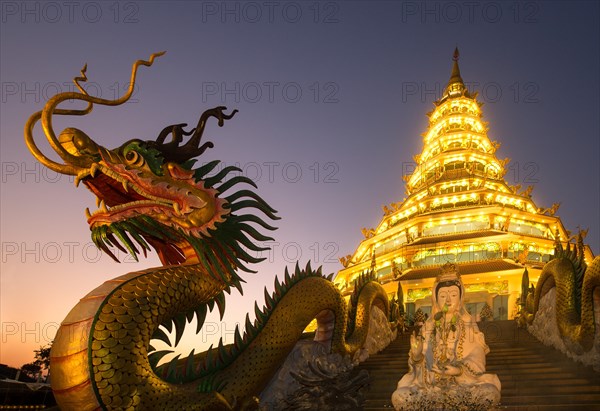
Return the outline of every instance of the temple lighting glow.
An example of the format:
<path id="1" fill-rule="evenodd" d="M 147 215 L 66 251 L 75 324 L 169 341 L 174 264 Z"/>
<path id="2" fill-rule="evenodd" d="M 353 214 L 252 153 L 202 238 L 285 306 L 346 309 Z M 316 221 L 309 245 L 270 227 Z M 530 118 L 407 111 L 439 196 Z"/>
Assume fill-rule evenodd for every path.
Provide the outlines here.
<path id="1" fill-rule="evenodd" d="M 482 104 L 477 99 L 477 93 L 469 92 L 462 79 L 458 63 L 459 51 L 455 50 L 450 80 L 432 112 L 428 113 L 429 127 L 423 135 L 423 151 L 415 157 L 415 168 L 412 174 L 405 176 L 407 198 L 402 201 L 383 206 L 383 218 L 376 228 L 362 230 L 365 237 L 354 253 L 340 259 L 344 267 L 336 276 L 335 283 L 348 296 L 353 290 L 353 282 L 363 271 L 374 270 L 391 298 L 401 282 L 407 314 L 412 316 L 419 308 L 425 313 L 431 312 L 430 289 L 441 265 L 448 262 L 457 264 L 467 291 L 465 302 L 469 311 L 477 318 L 486 303 L 493 308 L 494 319 L 512 319 L 518 311 L 517 301 L 521 292 L 521 280 L 524 270 L 528 270 L 530 278 L 537 278 L 544 264 L 552 258 L 555 246 L 559 241 L 564 246 L 574 239 L 556 214 L 560 202 L 548 208 L 538 208 L 532 197 L 533 186 L 509 185 L 505 179 L 509 158 L 499 160 L 496 154 L 500 144 L 487 138 L 488 124 L 482 120 Z M 591 262 L 594 256 L 589 246 L 584 246 L 585 261 Z"/>

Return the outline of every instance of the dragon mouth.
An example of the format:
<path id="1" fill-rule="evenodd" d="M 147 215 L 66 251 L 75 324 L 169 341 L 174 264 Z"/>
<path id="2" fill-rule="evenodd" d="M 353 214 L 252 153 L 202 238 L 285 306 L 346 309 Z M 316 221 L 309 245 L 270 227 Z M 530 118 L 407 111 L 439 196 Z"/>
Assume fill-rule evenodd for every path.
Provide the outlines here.
<path id="1" fill-rule="evenodd" d="M 151 245 L 156 251 L 164 265 L 180 264 L 186 261 L 196 261 L 197 253 L 190 241 L 201 237 L 207 238 L 213 235 L 208 230 L 216 230 L 216 224 L 224 222 L 229 210 L 223 207 L 227 200 L 217 198 L 217 191 L 193 180 L 193 172 L 171 164 L 163 167 L 163 175 L 152 175 L 140 169 L 103 161 L 99 161 L 78 175 L 75 180 L 76 187 L 82 182 L 96 197 L 98 209 L 92 213 L 86 208 L 86 217 L 92 233 L 92 238 L 96 245 L 117 261 L 119 260 L 108 249 L 113 246 L 124 252 L 128 251 L 137 260 L 136 255 L 142 250 L 145 256 Z M 135 246 L 134 239 L 141 246 L 141 250 Z M 126 248 L 119 246 L 120 241 Z"/>
<path id="2" fill-rule="evenodd" d="M 91 231 L 100 235 L 91 235 L 96 244 L 112 258 L 118 262 L 119 260 L 107 245 L 112 245 L 124 252 L 129 252 L 137 261 L 137 255 L 140 249 L 146 257 L 151 245 L 157 252 L 164 265 L 182 264 L 193 254 L 188 243 L 182 238 L 177 238 L 175 242 L 143 232 L 135 233 L 129 230 L 129 235 L 136 240 L 141 248 L 136 247 L 129 237 L 119 225 L 141 216 L 155 215 L 158 220 L 182 216 L 177 200 L 164 199 L 149 193 L 127 177 L 120 175 L 101 163 L 96 163 L 89 169 L 77 175 L 75 182 L 77 186 L 82 183 L 95 195 L 98 209 L 92 213 L 86 207 L 86 215 Z M 125 245 L 126 249 L 118 243 L 115 234 Z"/>
<path id="3" fill-rule="evenodd" d="M 96 197 L 97 210 L 91 213 L 88 207 L 85 211 L 88 223 L 92 226 L 98 224 L 109 224 L 131 218 L 139 215 L 151 213 L 161 214 L 167 217 L 182 217 L 181 205 L 175 200 L 166 199 L 151 194 L 132 181 L 118 174 L 100 163 L 95 163 L 91 168 L 77 177 L 76 184 L 83 183 Z"/>

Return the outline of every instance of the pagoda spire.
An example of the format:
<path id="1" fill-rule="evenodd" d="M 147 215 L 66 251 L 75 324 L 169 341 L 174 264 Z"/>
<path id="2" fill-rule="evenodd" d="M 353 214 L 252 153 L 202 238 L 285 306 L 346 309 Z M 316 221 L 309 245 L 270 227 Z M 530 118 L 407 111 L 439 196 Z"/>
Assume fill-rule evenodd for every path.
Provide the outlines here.
<path id="1" fill-rule="evenodd" d="M 465 89 L 465 85 L 461 76 L 459 67 L 458 63 L 459 57 L 459 51 L 457 47 L 456 47 L 453 54 L 453 65 L 451 75 L 444 94 L 453 94 L 457 92 L 460 93 Z"/>
<path id="2" fill-rule="evenodd" d="M 457 47 L 456 47 L 453 54 L 453 66 L 450 79 L 448 85 L 450 85 L 454 83 L 462 83 L 464 86 L 464 83 L 461 77 L 458 63 L 459 57 L 459 51 Z"/>

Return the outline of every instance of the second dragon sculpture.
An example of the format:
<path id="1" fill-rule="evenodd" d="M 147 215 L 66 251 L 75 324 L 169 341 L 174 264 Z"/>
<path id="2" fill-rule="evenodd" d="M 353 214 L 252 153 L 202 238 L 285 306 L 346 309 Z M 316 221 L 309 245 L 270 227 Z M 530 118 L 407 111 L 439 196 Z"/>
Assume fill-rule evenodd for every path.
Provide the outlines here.
<path id="1" fill-rule="evenodd" d="M 537 322 L 546 323 L 556 323 L 558 333 L 564 344 L 567 351 L 577 355 L 592 351 L 600 355 L 600 331 L 597 324 L 600 324 L 597 312 L 594 306 L 600 299 L 600 256 L 596 256 L 589 266 L 585 263 L 583 238 L 580 234 L 576 245 L 566 244 L 568 248 L 564 249 L 557 233 L 557 239 L 554 252 L 554 258 L 545 265 L 540 275 L 536 286 L 528 290 L 530 280 L 526 274 L 523 283 L 523 305 L 519 321 L 520 326 L 533 325 L 539 314 L 542 301 L 551 290 L 555 288 L 555 297 L 553 302 L 555 322 L 545 318 Z M 600 369 L 600 363 L 595 363 L 595 367 Z M 546 329 L 545 334 L 554 333 Z"/>
<path id="2" fill-rule="evenodd" d="M 47 102 L 43 110 L 32 115 L 24 128 L 27 147 L 41 163 L 56 172 L 74 176 L 76 185 L 84 184 L 97 198 L 98 210 L 86 213 L 94 243 L 117 261 L 112 249 L 116 248 L 135 257 L 154 248 L 164 266 L 126 274 L 106 282 L 82 298 L 63 321 L 54 341 L 51 353 L 52 388 L 59 406 L 65 410 L 112 409 L 240 409 L 257 407 L 259 395 L 314 318 L 318 320 L 317 338 L 334 352 L 349 356 L 361 348 L 367 335 L 369 312 L 374 305 L 389 313 L 387 295 L 378 283 L 370 281 L 362 287 L 350 320 L 345 300 L 332 282 L 309 266 L 290 275 L 286 269 L 284 282 L 275 281 L 275 290 L 271 295 L 265 291 L 266 305 L 262 310 L 255 306 L 256 322 L 247 321 L 244 334 L 236 328 L 234 344 L 216 348 L 156 367 L 165 352 L 154 351 L 151 339 L 168 340 L 161 326 L 174 331 L 178 342 L 188 320 L 196 317 L 200 328 L 208 311 L 217 306 L 222 316 L 225 309 L 225 294 L 236 288 L 242 290 L 241 272 L 252 272 L 248 264 L 260 262 L 250 253 L 265 250 L 254 242 L 270 239 L 261 230 L 275 230 L 261 218 L 247 211 L 254 210 L 272 220 L 277 219 L 274 210 L 252 190 L 238 187 L 256 187 L 253 181 L 243 176 L 229 174 L 239 170 L 234 167 L 221 167 L 218 160 L 193 169 L 194 159 L 213 144 L 200 142 L 207 121 L 214 116 L 220 127 L 237 112 L 226 114 L 223 106 L 204 111 L 195 129 L 186 132 L 186 124 L 177 124 L 165 128 L 154 141 L 131 140 L 114 149 L 107 149 L 77 128 L 65 128 L 57 137 L 52 124 L 53 116 L 82 116 L 90 113 L 94 105 L 116 106 L 126 102 L 132 95 L 139 65 L 151 66 L 160 52 L 146 60 L 134 62 L 128 92 L 119 99 L 109 100 L 88 95 L 79 83 L 87 80 L 85 67 L 74 81 L 79 91 L 58 94 Z M 49 144 L 63 161 L 57 162 L 44 155 L 33 140 L 34 126 L 40 121 Z M 88 106 L 78 110 L 57 108 L 67 100 L 84 101 Z"/>

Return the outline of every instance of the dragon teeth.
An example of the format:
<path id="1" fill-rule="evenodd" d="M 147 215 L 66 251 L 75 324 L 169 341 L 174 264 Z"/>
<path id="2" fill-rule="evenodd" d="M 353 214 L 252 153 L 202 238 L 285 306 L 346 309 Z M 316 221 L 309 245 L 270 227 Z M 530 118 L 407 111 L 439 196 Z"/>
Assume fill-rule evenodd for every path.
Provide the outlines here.
<path id="1" fill-rule="evenodd" d="M 97 171 L 99 168 L 99 164 L 94 162 L 90 168 L 90 175 L 94 178 Z"/>
<path id="2" fill-rule="evenodd" d="M 91 213 L 90 212 L 89 208 L 86 207 L 85 212 L 85 214 L 88 219 L 92 217 Z"/>
<path id="3" fill-rule="evenodd" d="M 181 215 L 181 210 L 179 204 L 180 203 L 174 202 L 173 204 L 173 208 L 176 213 L 180 215 Z"/>
<path id="4" fill-rule="evenodd" d="M 96 197 L 96 206 L 99 207 L 100 207 L 100 205 L 102 201 L 99 197 Z"/>
<path id="5" fill-rule="evenodd" d="M 122 183 L 123 189 L 126 191 L 124 192 L 128 192 L 128 186 L 127 181 L 123 180 Z"/>
<path id="6" fill-rule="evenodd" d="M 91 174 L 90 173 L 89 170 L 86 170 L 82 171 L 75 176 L 74 182 L 76 187 L 78 187 L 82 179 L 86 177 Z"/>
<path id="7" fill-rule="evenodd" d="M 101 211 L 106 212 L 104 213 L 108 213 L 108 209 L 103 199 L 102 201 L 101 199 L 100 203 L 100 207 Z"/>

